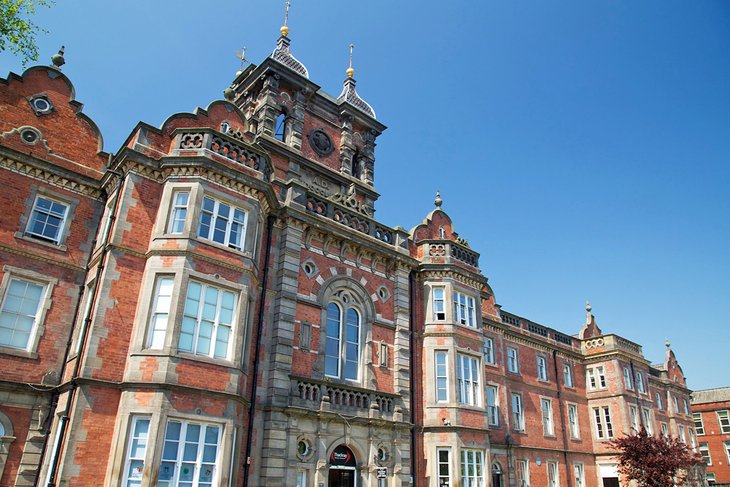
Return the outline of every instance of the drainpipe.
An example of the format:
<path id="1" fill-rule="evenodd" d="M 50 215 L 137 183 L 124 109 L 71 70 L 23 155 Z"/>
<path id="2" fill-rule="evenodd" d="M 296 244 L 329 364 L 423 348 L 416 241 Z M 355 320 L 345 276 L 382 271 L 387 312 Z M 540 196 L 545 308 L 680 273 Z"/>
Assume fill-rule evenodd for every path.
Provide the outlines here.
<path id="1" fill-rule="evenodd" d="M 253 439 L 253 432 L 257 390 L 261 343 L 262 337 L 266 295 L 267 291 L 269 263 L 270 259 L 271 239 L 271 235 L 275 217 L 270 215 L 267 220 L 265 256 L 264 260 L 261 291 L 259 305 L 259 310 L 257 318 L 257 335 L 254 353 L 254 360 L 252 377 L 253 379 L 249 410 L 248 426 L 244 468 L 243 487 L 247 487 L 249 482 L 250 458 Z"/>
<path id="2" fill-rule="evenodd" d="M 570 466 L 568 460 L 568 450 L 567 435 L 565 425 L 564 408 L 562 400 L 562 396 L 557 361 L 557 350 L 553 349 L 552 354 L 554 367 L 556 387 L 557 399 L 559 410 L 563 444 L 563 454 L 566 467 L 567 487 L 572 487 L 572 478 Z"/>
<path id="3" fill-rule="evenodd" d="M 87 312 L 78 338 L 79 348 L 71 378 L 69 382 L 68 398 L 61 417 L 52 452 L 47 479 L 44 483 L 46 487 L 55 487 L 57 473 L 61 450 L 64 444 L 70 409 L 75 397 L 75 393 L 78 386 L 77 380 L 85 348 L 87 335 L 91 320 L 100 288 L 99 281 L 107 260 L 108 252 L 108 246 L 112 228 L 116 219 L 116 215 L 121 197 L 121 191 L 125 178 L 120 174 L 113 171 L 108 171 L 118 176 L 118 183 L 116 191 L 116 198 L 109 219 L 109 228 L 104 239 L 95 278 L 96 285 L 91 299 L 91 303 L 87 308 Z M 72 340 L 69 338 L 61 374 L 65 373 L 65 363 L 67 362 Z M 39 461 L 43 462 L 44 451 Z M 54 401 L 57 403 L 58 397 L 58 391 Z M 39 471 L 43 464 L 39 463 Z M 77 304 L 77 313 L 79 308 Z"/>
<path id="4" fill-rule="evenodd" d="M 411 473 L 412 479 L 412 486 L 416 487 L 417 483 L 417 477 L 416 436 L 417 432 L 415 407 L 416 403 L 416 396 L 414 384 L 414 375 L 413 371 L 414 365 L 414 344 L 415 340 L 414 335 L 415 323 L 414 325 L 415 313 L 415 309 L 414 305 L 415 299 L 415 271 L 411 271 L 409 275 L 409 326 L 410 330 L 409 337 L 409 365 L 410 369 L 409 374 L 410 400 L 411 398 L 410 411 L 410 418 L 412 426 L 411 433 L 411 459 L 412 469 Z"/>

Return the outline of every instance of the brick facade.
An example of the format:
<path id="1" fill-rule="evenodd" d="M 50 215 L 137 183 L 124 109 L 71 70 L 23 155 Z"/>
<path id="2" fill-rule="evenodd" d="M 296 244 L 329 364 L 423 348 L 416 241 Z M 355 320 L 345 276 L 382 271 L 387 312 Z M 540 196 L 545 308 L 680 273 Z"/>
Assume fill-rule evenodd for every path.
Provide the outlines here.
<path id="1" fill-rule="evenodd" d="M 599 486 L 616 471 L 608 440 L 631 430 L 632 420 L 677 435 L 692 430 L 692 418 L 682 408 L 690 393 L 671 349 L 662 365 L 648 364 L 639 345 L 615 335 L 601 333 L 590 310 L 580 336 L 570 336 L 502 310 L 479 266 L 479 256 L 459 234 L 437 198 L 435 210 L 410 231 L 375 221 L 375 139 L 386 129 L 357 92 L 350 72 L 338 99 L 322 92 L 291 53 L 285 32 L 271 57 L 242 71 L 222 99 L 194 112 L 173 114 L 158 128 L 140 122 L 114 156 L 100 152 L 101 135 L 75 99 L 71 82 L 55 67 L 35 67 L 0 82 L 0 201 L 0 296 L 2 300 L 0 408 L 0 485 L 119 486 L 146 485 L 387 486 L 465 485 Z M 633 384 L 624 383 L 624 368 Z"/>
<path id="2" fill-rule="evenodd" d="M 730 388 L 722 388 L 696 391 L 692 393 L 691 406 L 700 454 L 705 458 L 707 466 L 707 474 L 710 485 L 717 484 L 730 484 Z"/>

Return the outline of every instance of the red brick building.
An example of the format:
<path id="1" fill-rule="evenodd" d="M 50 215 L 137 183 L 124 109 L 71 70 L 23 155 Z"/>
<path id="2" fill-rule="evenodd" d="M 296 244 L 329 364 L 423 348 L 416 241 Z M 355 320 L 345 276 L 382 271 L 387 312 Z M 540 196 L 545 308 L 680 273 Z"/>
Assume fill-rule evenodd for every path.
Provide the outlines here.
<path id="1" fill-rule="evenodd" d="M 707 466 L 707 479 L 710 484 L 725 485 L 730 485 L 730 387 L 695 391 L 691 395 L 691 407 L 699 450 Z"/>
<path id="2" fill-rule="evenodd" d="M 4 210 L 0 222 L 0 485 L 126 486 L 462 486 L 609 487 L 619 482 L 607 441 L 640 426 L 694 440 L 685 379 L 670 349 L 663 364 L 649 365 L 637 343 L 600 331 L 590 310 L 581 332 L 575 337 L 502 310 L 479 265 L 479 256 L 458 233 L 437 196 L 435 209 L 414 229 L 390 228 L 375 220 L 375 139 L 386 129 L 357 91 L 352 67 L 337 98 L 322 91 L 291 51 L 286 26 L 271 57 L 240 72 L 222 99 L 194 112 L 173 114 L 157 128 L 140 121 L 114 156 L 101 152 L 101 134 L 81 110 L 70 82 L 57 67 L 35 67 L 0 82 L 0 173 Z"/>

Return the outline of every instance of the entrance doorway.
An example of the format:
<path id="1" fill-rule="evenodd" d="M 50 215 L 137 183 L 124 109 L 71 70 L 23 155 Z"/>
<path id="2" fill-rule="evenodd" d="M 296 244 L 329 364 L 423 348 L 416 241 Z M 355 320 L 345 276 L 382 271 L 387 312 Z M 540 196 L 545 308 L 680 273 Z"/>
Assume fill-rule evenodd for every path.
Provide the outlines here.
<path id="1" fill-rule="evenodd" d="M 620 487 L 619 480 L 617 477 L 604 477 L 603 480 L 603 487 Z"/>
<path id="2" fill-rule="evenodd" d="M 328 487 L 357 487 L 357 464 L 353 453 L 346 445 L 338 445 L 332 452 L 330 456 L 330 465 L 328 479 Z"/>
<path id="3" fill-rule="evenodd" d="M 328 487 L 355 487 L 355 470 L 345 469 L 339 468 L 330 468 L 329 472 L 329 476 Z"/>
<path id="4" fill-rule="evenodd" d="M 492 487 L 503 487 L 503 475 L 501 467 L 499 463 L 494 463 L 492 467 Z"/>

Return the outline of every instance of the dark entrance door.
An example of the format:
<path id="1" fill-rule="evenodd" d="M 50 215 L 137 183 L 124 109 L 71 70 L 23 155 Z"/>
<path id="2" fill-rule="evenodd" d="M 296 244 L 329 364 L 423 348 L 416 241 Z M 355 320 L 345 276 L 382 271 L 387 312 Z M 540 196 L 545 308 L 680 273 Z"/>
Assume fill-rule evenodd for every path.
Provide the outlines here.
<path id="1" fill-rule="evenodd" d="M 329 471 L 329 476 L 328 487 L 355 487 L 355 470 L 338 469 L 332 468 Z"/>
<path id="2" fill-rule="evenodd" d="M 618 478 L 614 477 L 604 477 L 603 480 L 603 487 L 620 487 L 619 480 Z"/>
<path id="3" fill-rule="evenodd" d="M 492 486 L 495 487 L 502 487 L 502 474 L 500 473 L 493 473 L 492 476 Z"/>

